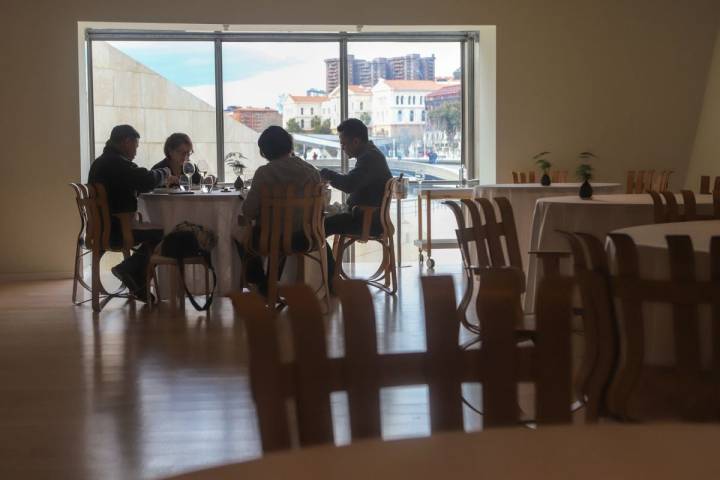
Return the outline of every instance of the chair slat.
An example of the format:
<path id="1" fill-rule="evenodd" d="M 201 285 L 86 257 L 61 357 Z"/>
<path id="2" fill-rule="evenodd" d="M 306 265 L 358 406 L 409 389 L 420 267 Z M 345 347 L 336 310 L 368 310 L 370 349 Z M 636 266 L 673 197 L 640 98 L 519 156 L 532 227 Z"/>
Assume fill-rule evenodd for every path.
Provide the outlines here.
<path id="1" fill-rule="evenodd" d="M 478 198 L 477 201 L 482 210 L 485 222 L 484 224 L 487 230 L 486 241 L 492 266 L 506 266 L 505 258 L 500 237 L 501 228 L 498 224 L 494 208 L 489 199 L 483 198 Z"/>
<path id="2" fill-rule="evenodd" d="M 698 340 L 697 305 L 673 304 L 673 319 L 676 359 L 677 367 L 688 373 L 699 372 L 701 366 L 699 338 Z M 694 254 L 692 242 L 688 236 L 675 236 L 667 236 L 668 252 L 670 264 L 671 280 L 681 283 L 693 283 L 696 279 Z"/>
<path id="3" fill-rule="evenodd" d="M 421 278 L 425 310 L 427 346 L 427 366 L 430 408 L 431 428 L 432 432 L 459 430 L 463 428 L 463 419 L 462 404 L 456 400 L 462 395 L 461 386 L 462 362 L 461 352 L 458 347 L 459 327 L 456 312 L 452 276 L 428 276 Z"/>
<path id="4" fill-rule="evenodd" d="M 481 329 L 483 333 L 482 360 L 486 363 L 491 361 L 497 367 L 488 371 L 483 379 L 482 392 L 484 417 L 483 425 L 489 427 L 516 425 L 518 415 L 515 358 L 515 326 L 521 319 L 515 306 L 521 296 L 521 286 L 516 273 L 510 269 L 481 269 L 481 280 L 477 300 L 477 309 Z"/>
<path id="5" fill-rule="evenodd" d="M 523 270 L 522 258 L 520 251 L 518 236 L 512 207 L 509 200 L 505 197 L 496 197 L 494 200 L 499 209 L 501 217 L 502 231 L 505 237 L 505 245 L 508 255 L 509 265 Z"/>
<path id="6" fill-rule="evenodd" d="M 710 176 L 701 176 L 700 183 L 700 188 L 699 193 L 702 194 L 709 194 L 711 193 L 710 188 Z"/>
<path id="7" fill-rule="evenodd" d="M 285 401 L 283 377 L 279 354 L 276 325 L 272 314 L 258 295 L 249 293 L 231 294 L 232 302 L 237 313 L 244 320 L 248 333 L 248 338 L 253 339 L 249 344 L 249 366 L 252 391 L 257 413 L 263 451 L 268 452 L 291 448 L 291 443 Z"/>
<path id="8" fill-rule="evenodd" d="M 347 386 L 351 431 L 352 439 L 377 438 L 381 433 L 381 421 L 379 393 L 380 385 L 377 373 L 380 369 L 377 351 L 375 317 L 372 298 L 364 282 L 357 280 L 338 281 L 336 287 L 342 304 L 345 336 L 345 372 L 347 379 Z"/>

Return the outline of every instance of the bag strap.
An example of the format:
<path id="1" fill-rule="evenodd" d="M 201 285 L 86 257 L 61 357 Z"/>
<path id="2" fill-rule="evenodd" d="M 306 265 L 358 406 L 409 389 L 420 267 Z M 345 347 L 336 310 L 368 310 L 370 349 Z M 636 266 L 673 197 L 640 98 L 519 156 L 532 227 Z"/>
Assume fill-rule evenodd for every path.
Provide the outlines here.
<path id="1" fill-rule="evenodd" d="M 208 310 L 212 303 L 217 283 L 216 273 L 211 261 L 210 254 L 206 251 L 202 256 L 205 262 L 205 266 L 212 274 L 212 287 L 205 303 L 202 307 L 199 304 L 195 299 L 193 295 L 189 290 L 186 284 L 184 274 L 184 261 L 181 257 L 177 260 L 181 281 L 187 296 L 194 308 L 199 311 L 204 311 Z"/>

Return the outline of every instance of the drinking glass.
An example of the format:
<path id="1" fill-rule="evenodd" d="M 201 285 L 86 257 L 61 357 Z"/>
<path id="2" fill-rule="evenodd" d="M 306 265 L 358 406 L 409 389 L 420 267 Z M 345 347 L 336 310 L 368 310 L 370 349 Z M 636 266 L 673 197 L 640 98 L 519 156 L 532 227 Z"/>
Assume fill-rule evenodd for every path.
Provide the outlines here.
<path id="1" fill-rule="evenodd" d="M 190 191 L 190 184 L 187 176 L 185 175 L 184 175 L 178 178 L 179 183 L 180 191 Z"/>
<path id="2" fill-rule="evenodd" d="M 187 161 L 183 163 L 183 167 L 182 170 L 187 180 L 188 190 L 189 190 L 192 185 L 192 176 L 194 175 L 195 171 L 195 167 L 191 162 Z"/>
<path id="3" fill-rule="evenodd" d="M 215 181 L 215 179 L 212 175 L 208 175 L 203 177 L 201 187 L 201 192 L 204 193 L 211 193 L 213 189 Z"/>

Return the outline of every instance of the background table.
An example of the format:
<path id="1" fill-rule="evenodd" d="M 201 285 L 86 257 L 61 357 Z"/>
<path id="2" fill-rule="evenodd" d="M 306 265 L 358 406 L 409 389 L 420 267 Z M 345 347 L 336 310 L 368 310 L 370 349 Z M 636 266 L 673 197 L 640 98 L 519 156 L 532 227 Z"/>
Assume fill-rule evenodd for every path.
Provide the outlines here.
<path id="1" fill-rule="evenodd" d="M 237 217 L 241 213 L 242 201 L 238 192 L 215 192 L 208 194 L 196 192 L 192 194 L 144 194 L 140 197 L 138 207 L 147 221 L 162 226 L 167 235 L 179 222 L 188 221 L 205 227 L 215 232 L 218 238 L 218 243 L 212 254 L 213 265 L 216 271 L 218 283 L 216 293 L 223 296 L 239 286 L 240 260 L 232 240 L 232 232 L 237 224 Z M 193 278 L 195 285 L 204 285 L 204 277 L 198 270 L 197 279 Z"/>
<path id="2" fill-rule="evenodd" d="M 623 233 L 629 235 L 637 245 L 640 276 L 644 278 L 662 280 L 670 278 L 668 250 L 666 239 L 666 235 L 686 235 L 690 237 L 695 251 L 695 270 L 697 278 L 701 280 L 710 280 L 709 256 L 710 240 L 713 236 L 720 236 L 720 220 L 657 224 L 640 226 L 616 230 L 612 233 Z M 648 320 L 645 323 L 645 363 L 653 365 L 674 365 L 674 353 L 672 315 L 672 307 L 668 304 L 645 303 L 643 307 Z M 707 368 L 712 357 L 711 331 L 712 333 L 710 306 L 702 306 L 699 310 L 701 357 Z M 607 248 L 611 262 L 611 268 L 615 268 L 613 243 L 608 239 Z"/>
<path id="3" fill-rule="evenodd" d="M 475 198 L 486 198 L 490 199 L 501 196 L 508 198 L 512 206 L 514 215 L 523 265 L 527 272 L 529 261 L 528 251 L 530 251 L 531 225 L 535 205 L 538 199 L 546 197 L 569 196 L 578 196 L 580 183 L 554 183 L 549 186 L 543 186 L 538 183 L 531 184 L 496 184 L 480 185 L 475 187 Z M 622 192 L 623 186 L 617 183 L 593 183 L 594 194 L 613 194 Z"/>
<path id="4" fill-rule="evenodd" d="M 566 239 L 555 230 L 590 233 L 603 240 L 610 231 L 622 228 L 653 223 L 653 203 L 649 194 L 620 194 L 616 195 L 595 195 L 591 200 L 583 200 L 576 196 L 551 197 L 538 199 L 532 219 L 530 250 L 569 251 Z M 530 257 L 527 269 L 527 291 L 525 301 L 526 311 L 534 311 L 534 297 L 537 280 L 541 274 L 537 260 Z M 712 213 L 712 195 L 696 195 L 699 214 L 708 214 Z M 562 272 L 570 273 L 570 260 L 562 261 Z M 682 197 L 678 195 L 678 202 L 682 204 Z"/>
<path id="5" fill-rule="evenodd" d="M 490 430 L 476 433 L 449 433 L 418 439 L 385 442 L 377 441 L 361 441 L 346 447 L 318 447 L 268 455 L 260 460 L 223 466 L 175 477 L 174 480 L 277 479 L 341 479 L 345 480 L 450 479 L 480 478 L 487 479 L 509 478 L 523 480 L 536 478 L 601 480 L 612 479 L 676 479 L 717 478 L 720 473 L 720 458 L 716 453 L 720 435 L 720 428 L 713 425 L 677 425 L 631 426 L 543 427 L 536 431 L 519 428 Z"/>

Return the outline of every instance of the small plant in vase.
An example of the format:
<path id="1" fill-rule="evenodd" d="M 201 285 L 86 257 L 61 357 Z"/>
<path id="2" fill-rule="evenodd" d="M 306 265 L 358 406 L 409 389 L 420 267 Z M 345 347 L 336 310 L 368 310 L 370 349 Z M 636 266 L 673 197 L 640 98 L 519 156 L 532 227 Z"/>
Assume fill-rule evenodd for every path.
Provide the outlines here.
<path id="1" fill-rule="evenodd" d="M 592 159 L 597 157 L 591 152 L 582 152 L 578 155 L 578 159 L 582 162 L 576 169 L 576 176 L 582 183 L 579 190 L 579 196 L 583 199 L 592 199 L 593 191 L 591 184 L 589 183 L 593 175 L 593 166 L 588 162 Z"/>
<path id="2" fill-rule="evenodd" d="M 535 163 L 542 172 L 540 183 L 544 186 L 549 186 L 551 183 L 551 179 L 549 175 L 549 171 L 551 167 L 551 162 L 545 157 L 552 152 L 542 152 L 534 156 Z"/>
<path id="3" fill-rule="evenodd" d="M 237 178 L 234 182 L 234 186 L 236 190 L 240 190 L 243 188 L 244 182 L 242 179 L 242 175 L 246 167 L 242 160 L 247 158 L 240 152 L 229 152 L 225 157 L 225 164 L 231 167 Z"/>

